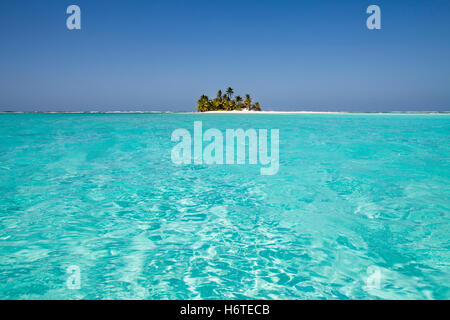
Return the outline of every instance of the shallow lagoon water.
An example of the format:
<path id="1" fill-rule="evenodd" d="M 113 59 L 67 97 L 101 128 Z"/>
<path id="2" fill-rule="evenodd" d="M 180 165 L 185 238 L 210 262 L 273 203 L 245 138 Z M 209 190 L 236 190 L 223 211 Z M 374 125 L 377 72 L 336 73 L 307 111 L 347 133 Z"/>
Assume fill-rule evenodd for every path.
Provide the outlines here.
<path id="1" fill-rule="evenodd" d="M 0 114 L 0 299 L 355 299 L 450 299 L 450 115 L 436 115 L 228 114 Z M 177 127 L 192 130 L 194 121 L 202 121 L 204 128 L 280 129 L 280 169 L 275 176 L 260 176 L 259 165 L 198 165 L 176 166 L 171 162 L 171 134 Z M 75 264 L 81 269 L 81 289 L 68 290 L 66 268 Z M 366 281 L 375 267 L 381 274 L 379 287 L 367 286 Z"/>

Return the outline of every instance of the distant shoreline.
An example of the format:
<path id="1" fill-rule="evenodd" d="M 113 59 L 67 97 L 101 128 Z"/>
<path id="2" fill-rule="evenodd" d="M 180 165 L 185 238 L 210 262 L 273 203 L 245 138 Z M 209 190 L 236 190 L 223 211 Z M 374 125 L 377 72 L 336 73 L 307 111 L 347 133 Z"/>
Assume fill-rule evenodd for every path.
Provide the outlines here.
<path id="1" fill-rule="evenodd" d="M 322 114 L 345 115 L 412 115 L 429 114 L 440 115 L 438 114 L 446 115 L 450 115 L 450 111 L 402 111 L 380 112 L 358 112 L 336 111 L 208 111 L 204 112 L 190 111 L 23 111 L 0 111 L 0 114 L 200 114 L 246 114 L 289 114 Z"/>
<path id="2" fill-rule="evenodd" d="M 450 114 L 450 111 L 403 111 L 381 112 L 357 112 L 335 111 L 209 111 L 205 112 L 202 112 L 202 114 L 362 114 L 366 115 L 371 114 Z"/>

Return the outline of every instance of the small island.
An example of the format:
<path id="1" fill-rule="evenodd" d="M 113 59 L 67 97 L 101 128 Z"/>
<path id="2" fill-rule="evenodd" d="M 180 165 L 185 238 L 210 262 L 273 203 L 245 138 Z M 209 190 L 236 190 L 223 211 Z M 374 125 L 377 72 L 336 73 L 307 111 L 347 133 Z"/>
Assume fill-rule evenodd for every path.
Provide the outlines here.
<path id="1" fill-rule="evenodd" d="M 202 95 L 198 101 L 197 106 L 197 112 L 218 111 L 261 111 L 261 105 L 257 102 L 253 103 L 250 95 L 246 94 L 244 99 L 239 95 L 233 98 L 234 94 L 234 90 L 230 87 L 226 91 L 224 95 L 220 89 L 218 92 L 216 98 L 210 100 L 207 95 Z"/>

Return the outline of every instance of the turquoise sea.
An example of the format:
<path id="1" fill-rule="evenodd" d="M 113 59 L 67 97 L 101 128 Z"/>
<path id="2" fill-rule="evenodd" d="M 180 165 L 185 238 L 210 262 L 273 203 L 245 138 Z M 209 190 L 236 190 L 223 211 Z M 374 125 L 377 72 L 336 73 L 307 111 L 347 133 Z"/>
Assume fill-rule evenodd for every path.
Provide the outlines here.
<path id="1" fill-rule="evenodd" d="M 0 299 L 380 299 L 450 299 L 450 115 L 419 114 L 415 115 L 334 114 L 0 114 Z M 261 176 L 259 165 L 194 165 L 176 166 L 171 161 L 171 133 L 178 128 L 193 129 L 193 121 L 202 121 L 204 128 L 280 129 L 280 168 L 275 176 Z M 81 289 L 69 289 L 65 283 L 70 275 L 65 271 L 71 264 L 80 268 Z M 375 269 L 380 276 L 378 286 L 368 285 L 367 279 L 373 276 Z"/>

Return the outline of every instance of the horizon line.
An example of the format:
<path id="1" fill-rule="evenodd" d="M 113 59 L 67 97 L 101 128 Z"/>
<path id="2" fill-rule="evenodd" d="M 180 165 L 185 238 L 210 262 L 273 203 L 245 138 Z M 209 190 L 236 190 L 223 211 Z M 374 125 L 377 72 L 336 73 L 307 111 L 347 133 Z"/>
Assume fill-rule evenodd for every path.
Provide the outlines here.
<path id="1" fill-rule="evenodd" d="M 292 111 L 273 110 L 267 111 L 208 111 L 204 112 L 192 111 L 159 111 L 137 110 L 128 111 L 126 110 L 112 110 L 106 111 L 92 110 L 90 111 L 0 111 L 0 114 L 450 114 L 450 111 L 417 111 L 413 110 L 409 111 L 376 111 L 372 112 L 368 111 L 312 111 L 308 110 Z"/>

